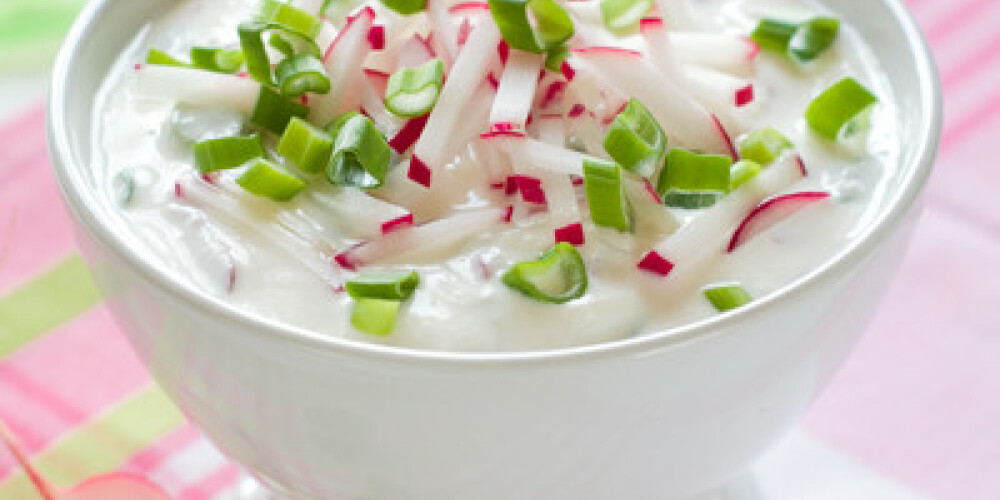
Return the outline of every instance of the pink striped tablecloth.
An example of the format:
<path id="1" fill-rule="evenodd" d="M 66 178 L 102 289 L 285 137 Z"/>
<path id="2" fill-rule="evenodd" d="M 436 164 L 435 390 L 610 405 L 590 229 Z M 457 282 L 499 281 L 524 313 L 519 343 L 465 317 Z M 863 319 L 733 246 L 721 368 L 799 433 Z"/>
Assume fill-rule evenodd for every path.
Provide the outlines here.
<path id="1" fill-rule="evenodd" d="M 947 97 L 946 126 L 941 157 L 929 188 L 927 209 L 899 278 L 861 346 L 782 451 L 764 461 L 763 490 L 783 492 L 766 498 L 1000 500 L 1000 195 L 1000 168 L 990 156 L 1000 135 L 1000 0 L 909 0 L 937 54 Z M 0 366 L 0 415 L 21 438 L 43 471 L 58 484 L 71 485 L 92 474 L 118 469 L 140 472 L 161 483 L 180 500 L 222 499 L 233 494 L 239 474 L 179 413 L 151 381 L 110 318 L 79 257 L 46 158 L 41 104 L 0 128 Z M 0 453 L 0 500 L 37 500 L 24 476 Z M 795 489 L 780 474 L 792 470 L 818 479 Z M 804 467 L 795 453 L 812 454 L 814 466 Z M 849 488 L 844 483 L 856 482 L 880 486 Z M 807 468 L 837 469 L 821 476 Z"/>

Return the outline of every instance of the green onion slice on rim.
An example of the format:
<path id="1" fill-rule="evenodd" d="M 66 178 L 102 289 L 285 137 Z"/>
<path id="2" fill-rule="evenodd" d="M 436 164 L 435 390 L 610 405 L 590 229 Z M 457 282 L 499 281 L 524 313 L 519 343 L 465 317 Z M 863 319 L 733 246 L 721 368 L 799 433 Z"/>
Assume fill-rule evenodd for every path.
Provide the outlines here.
<path id="1" fill-rule="evenodd" d="M 610 32 L 620 35 L 624 35 L 634 32 L 638 29 L 640 21 L 653 7 L 653 0 L 600 0 L 600 6 L 601 14 L 605 25 Z"/>
<path id="2" fill-rule="evenodd" d="M 252 161 L 244 172 L 238 177 L 236 182 L 248 192 L 277 201 L 288 201 L 301 191 L 306 185 L 304 181 L 286 170 L 276 163 L 266 159 L 261 158 Z"/>
<path id="3" fill-rule="evenodd" d="M 152 65 L 167 66 L 186 67 L 189 65 L 182 61 L 159 49 L 154 48 L 150 48 L 147 53 L 146 59 L 146 63 Z"/>
<path id="4" fill-rule="evenodd" d="M 401 305 L 401 301 L 370 298 L 363 298 L 355 301 L 351 317 L 351 324 L 359 331 L 370 335 L 383 336 L 389 335 L 394 328 Z"/>
<path id="5" fill-rule="evenodd" d="M 758 24 L 752 33 L 751 38 L 763 49 L 779 53 L 784 53 L 788 50 L 789 43 L 799 26 L 798 23 L 768 18 L 760 19 Z"/>
<path id="6" fill-rule="evenodd" d="M 752 297 L 738 284 L 707 287 L 703 290 L 703 294 L 719 312 L 724 312 L 735 309 L 752 302 Z"/>
<path id="7" fill-rule="evenodd" d="M 751 160 L 742 160 L 734 164 L 730 172 L 730 179 L 729 192 L 733 191 L 760 174 L 762 168 L 760 164 Z"/>
<path id="8" fill-rule="evenodd" d="M 382 3 L 387 7 L 402 15 L 408 15 L 423 11 L 426 7 L 426 0 L 382 0 Z"/>
<path id="9" fill-rule="evenodd" d="M 563 8 L 554 0 L 488 0 L 490 12 L 504 39 L 511 48 L 537 53 L 542 53 L 559 46 L 575 34 L 572 20 Z"/>
<path id="10" fill-rule="evenodd" d="M 284 60 L 278 64 L 275 70 L 275 75 L 278 88 L 281 94 L 288 97 L 298 97 L 307 92 L 311 93 L 322 94 L 328 93 L 330 89 L 330 81 L 321 59 L 311 54 L 297 54 Z"/>
<path id="11" fill-rule="evenodd" d="M 276 0 L 264 0 L 260 13 L 260 19 L 262 23 L 280 25 L 310 38 L 315 38 L 321 30 L 321 23 L 318 17 L 312 14 L 287 3 L 280 2 Z"/>
<path id="12" fill-rule="evenodd" d="M 623 232 L 630 232 L 634 229 L 633 209 L 624 191 L 624 173 L 622 168 L 619 164 L 602 160 L 588 158 L 583 161 L 585 190 L 592 220 L 597 225 L 616 229 Z"/>
<path id="13" fill-rule="evenodd" d="M 563 242 L 557 244 L 542 254 L 538 260 L 517 263 L 503 275 L 502 280 L 504 284 L 536 300 L 547 303 L 561 304 L 581 297 L 587 292 L 588 282 L 584 261 L 575 247 L 571 244 Z"/>
<path id="14" fill-rule="evenodd" d="M 375 299 L 404 301 L 410 298 L 418 286 L 420 281 L 419 274 L 414 271 L 404 272 L 368 273 L 346 282 L 345 287 L 349 295 L 355 299 Z"/>
<path id="15" fill-rule="evenodd" d="M 739 152 L 742 159 L 750 160 L 763 165 L 769 165 L 779 158 L 784 151 L 789 149 L 793 149 L 794 145 L 787 137 L 777 130 L 771 127 L 761 128 L 746 135 L 739 143 Z"/>
<path id="16" fill-rule="evenodd" d="M 243 65 L 244 59 L 242 50 L 236 49 L 212 48 L 208 47 L 193 47 L 190 51 L 190 55 L 193 67 L 209 71 L 228 74 L 233 74 L 238 72 Z"/>
<path id="17" fill-rule="evenodd" d="M 623 167 L 648 178 L 654 173 L 667 147 L 667 138 L 659 124 L 646 107 L 633 97 L 611 123 L 602 145 L 610 156 Z"/>
<path id="18" fill-rule="evenodd" d="M 263 86 L 251 117 L 251 121 L 262 128 L 279 135 L 283 133 L 290 120 L 294 117 L 305 118 L 308 114 L 308 107 L 288 99 Z"/>
<path id="19" fill-rule="evenodd" d="M 391 157 L 391 152 L 385 139 L 369 118 L 359 114 L 355 114 L 346 119 L 336 132 L 333 156 L 326 169 L 326 175 L 329 181 L 336 185 L 352 186 L 367 189 L 375 188 L 381 186 L 385 179 Z"/>
<path id="20" fill-rule="evenodd" d="M 293 117 L 288 124 L 278 143 L 277 153 L 295 164 L 303 171 L 313 173 L 321 171 L 329 163 L 333 150 L 333 139 L 325 132 L 305 120 L 298 117 Z"/>
<path id="21" fill-rule="evenodd" d="M 208 173 L 240 166 L 251 160 L 265 157 L 265 152 L 258 134 L 248 136 L 232 137 L 226 137 L 206 140 L 196 143 L 193 148 L 196 166 L 201 173 Z"/>
<path id="22" fill-rule="evenodd" d="M 851 77 L 846 77 L 835 84 L 815 98 L 806 110 L 806 119 L 812 130 L 821 136 L 832 141 L 840 140 L 844 131 L 858 127 L 847 127 L 851 124 L 857 124 L 863 121 L 869 109 L 878 102 L 878 97 Z"/>
<path id="23" fill-rule="evenodd" d="M 385 104 L 387 109 L 394 114 L 401 117 L 410 118 L 422 116 L 426 114 L 432 109 L 438 98 L 443 81 L 444 67 L 441 59 L 433 59 L 415 68 L 404 68 L 397 71 L 390 76 L 387 86 Z"/>

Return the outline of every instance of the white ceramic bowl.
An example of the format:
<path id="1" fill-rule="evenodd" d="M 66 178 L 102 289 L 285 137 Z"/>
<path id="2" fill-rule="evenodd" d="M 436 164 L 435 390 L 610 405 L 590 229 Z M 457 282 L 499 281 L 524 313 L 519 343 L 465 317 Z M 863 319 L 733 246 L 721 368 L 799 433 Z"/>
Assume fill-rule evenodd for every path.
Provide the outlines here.
<path id="1" fill-rule="evenodd" d="M 101 0 L 90 3 L 70 34 L 55 67 L 48 126 L 52 160 L 68 207 L 75 217 L 83 251 L 119 322 L 166 392 L 222 450 L 267 483 L 291 497 L 314 500 L 643 500 L 680 498 L 713 488 L 732 478 L 795 423 L 856 342 L 898 264 L 915 217 L 915 202 L 932 165 L 941 126 L 940 91 L 932 59 L 917 28 L 898 0 L 829 0 L 830 9 L 861 32 L 882 64 L 901 103 L 898 120 L 903 151 L 879 217 L 864 235 L 817 270 L 746 308 L 674 330 L 606 344 L 540 353 L 478 355 L 418 352 L 328 338 L 246 314 L 186 284 L 124 242 L 121 231 L 97 201 L 90 169 L 93 97 L 111 65 L 139 29 L 176 1 Z"/>

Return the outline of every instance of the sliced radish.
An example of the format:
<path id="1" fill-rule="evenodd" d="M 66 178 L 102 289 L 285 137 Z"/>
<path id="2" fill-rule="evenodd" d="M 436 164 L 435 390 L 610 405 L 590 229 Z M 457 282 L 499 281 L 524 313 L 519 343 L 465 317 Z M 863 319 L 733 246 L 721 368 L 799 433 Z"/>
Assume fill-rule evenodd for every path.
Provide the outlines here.
<path id="1" fill-rule="evenodd" d="M 469 1 L 457 3 L 448 8 L 448 12 L 453 15 L 465 16 L 470 15 L 477 15 L 490 12 L 487 2 Z"/>
<path id="2" fill-rule="evenodd" d="M 664 19 L 666 26 L 672 30 L 687 31 L 695 29 L 699 26 L 698 20 L 698 16 L 691 4 L 690 0 L 656 0 L 657 10 Z"/>
<path id="3" fill-rule="evenodd" d="M 404 154 L 418 140 L 426 125 L 427 121 L 427 116 L 409 119 L 388 142 L 390 147 L 399 154 Z M 428 178 L 428 186 L 429 184 L 429 176 Z"/>
<path id="4" fill-rule="evenodd" d="M 348 18 L 345 25 L 324 55 L 324 62 L 330 81 L 330 92 L 313 96 L 310 118 L 316 123 L 325 124 L 344 112 L 356 109 L 352 102 L 359 97 L 356 93 L 352 95 L 351 91 L 357 87 L 363 71 L 362 65 L 370 51 L 368 35 L 375 18 L 375 12 L 370 8 L 364 8 L 356 15 Z"/>
<path id="5" fill-rule="evenodd" d="M 745 75 L 752 73 L 755 61 L 759 53 L 760 49 L 758 45 L 748 38 L 739 35 L 708 33 L 670 33 L 670 45 L 679 61 L 735 74 Z"/>
<path id="6" fill-rule="evenodd" d="M 803 178 L 794 154 L 787 154 L 756 177 L 722 199 L 659 243 L 646 257 L 654 263 L 664 260 L 673 264 L 669 273 L 672 279 L 664 281 L 659 290 L 653 289 L 651 293 L 671 293 L 691 287 L 708 264 L 725 252 L 731 238 L 722 228 L 735 227 L 764 199 L 786 189 Z"/>
<path id="7" fill-rule="evenodd" d="M 372 25 L 368 32 L 368 40 L 370 49 L 374 51 L 381 51 L 385 48 L 386 38 L 386 31 L 384 25 Z"/>
<path id="8" fill-rule="evenodd" d="M 504 151 L 510 158 L 517 159 L 518 162 L 533 168 L 569 175 L 583 175 L 583 161 L 588 157 L 578 152 L 562 147 L 552 145 L 522 135 L 500 134 L 484 134 L 483 139 Z"/>
<path id="9" fill-rule="evenodd" d="M 798 192 L 772 198 L 760 204 L 747 215 L 733 234 L 726 251 L 731 253 L 748 240 L 786 219 L 808 206 L 831 197 L 829 192 Z"/>
<path id="10" fill-rule="evenodd" d="M 324 0 L 294 0 L 289 2 L 294 6 L 306 12 L 313 14 L 320 14 L 320 11 L 324 3 Z"/>
<path id="11" fill-rule="evenodd" d="M 442 58 L 446 68 L 450 67 L 456 62 L 459 52 L 457 31 L 458 26 L 454 18 L 449 13 L 449 0 L 427 0 L 425 11 L 431 24 L 431 32 L 435 34 L 431 41 L 432 45 L 439 48 L 437 56 Z"/>
<path id="12" fill-rule="evenodd" d="M 396 70 L 407 68 L 414 68 L 434 58 L 433 52 L 425 41 L 420 36 L 415 34 L 402 44 L 397 54 Z"/>
<path id="13" fill-rule="evenodd" d="M 360 97 L 361 108 L 383 134 L 388 137 L 394 137 L 404 126 L 406 122 L 402 119 L 389 112 L 385 107 L 384 100 L 381 93 L 376 89 L 372 78 L 364 78 L 359 81 L 357 89 Z"/>
<path id="14" fill-rule="evenodd" d="M 311 204 L 303 208 L 307 213 L 323 220 L 331 220 L 349 238 L 367 238 L 377 236 L 402 225 L 408 220 L 412 225 L 414 215 L 402 207 L 374 197 L 357 188 L 343 187 L 327 192 L 311 191 L 307 197 Z"/>
<path id="15" fill-rule="evenodd" d="M 585 244 L 585 235 L 582 223 L 576 222 L 557 228 L 554 232 L 554 239 L 556 243 L 564 242 L 579 246 Z"/>
<path id="16" fill-rule="evenodd" d="M 692 99 L 678 86 L 668 80 L 643 57 L 619 50 L 599 50 L 592 48 L 573 52 L 572 63 L 576 70 L 592 73 L 595 78 L 607 82 L 610 89 L 618 89 L 642 102 L 657 119 L 668 136 L 684 147 L 707 152 L 728 154 L 732 151 L 731 143 L 706 109 Z"/>
<path id="17" fill-rule="evenodd" d="M 498 208 L 470 210 L 424 224 L 400 229 L 338 254 L 337 261 L 342 267 L 353 268 L 424 257 L 437 258 L 433 254 L 447 250 L 503 222 L 506 210 Z"/>
<path id="18" fill-rule="evenodd" d="M 542 205 L 548 204 L 544 190 L 542 187 L 542 182 L 540 178 L 526 175 L 514 175 L 509 179 L 520 193 L 524 202 Z"/>
<path id="19" fill-rule="evenodd" d="M 145 98 L 160 99 L 189 104 L 200 107 L 226 109 L 249 115 L 255 107 L 260 91 L 260 84 L 249 78 L 179 67 L 150 65 L 145 65 L 136 70 L 134 84 L 130 90 L 135 94 Z"/>
<path id="20" fill-rule="evenodd" d="M 382 224 L 381 229 L 383 235 L 388 234 L 396 230 L 406 227 L 412 226 L 414 223 L 414 217 L 412 213 L 407 213 L 406 215 L 400 216 L 385 222 Z"/>
<path id="21" fill-rule="evenodd" d="M 489 118 L 491 124 L 510 123 L 520 129 L 524 128 L 530 111 L 538 82 L 538 75 L 544 65 L 544 55 L 517 50 L 512 50 L 503 71 Z"/>
<path id="22" fill-rule="evenodd" d="M 456 124 L 460 122 L 472 97 L 484 81 L 490 60 L 495 57 L 495 48 L 500 36 L 495 23 L 479 23 L 470 38 L 443 85 L 437 103 L 431 112 L 424 132 L 414 148 L 414 158 L 424 165 L 430 173 L 444 166 L 448 155 L 457 150 L 460 143 L 454 142 L 458 131 Z M 429 186 L 431 176 L 427 174 L 426 181 Z"/>

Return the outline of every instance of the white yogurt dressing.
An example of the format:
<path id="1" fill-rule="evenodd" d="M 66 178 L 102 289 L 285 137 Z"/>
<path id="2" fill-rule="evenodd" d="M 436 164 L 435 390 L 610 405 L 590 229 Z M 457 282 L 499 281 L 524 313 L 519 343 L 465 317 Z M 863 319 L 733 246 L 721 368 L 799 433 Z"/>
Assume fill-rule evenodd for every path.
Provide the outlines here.
<path id="1" fill-rule="evenodd" d="M 351 298 L 333 290 L 330 281 L 343 278 L 331 263 L 318 258 L 311 268 L 290 257 L 289 251 L 267 236 L 200 210 L 175 198 L 175 180 L 195 171 L 190 150 L 169 127 L 176 103 L 137 94 L 130 69 L 150 45 L 181 55 L 192 45 L 215 46 L 237 45 L 235 25 L 253 15 L 257 3 L 237 0 L 185 1 L 139 36 L 107 80 L 94 121 L 95 177 L 109 207 L 117 206 L 121 188 L 118 174 L 125 170 L 136 180 L 132 200 L 126 209 L 115 209 L 118 224 L 126 225 L 136 244 L 184 280 L 253 313 L 334 336 L 407 347 L 451 351 L 509 351 L 546 349 L 600 342 L 656 331 L 717 314 L 698 289 L 661 303 L 641 293 L 635 255 L 616 250 L 625 240 L 585 222 L 588 240 L 580 250 L 586 262 L 590 285 L 585 297 L 562 305 L 543 304 L 527 298 L 501 284 L 500 275 L 517 261 L 532 259 L 551 244 L 552 228 L 545 212 L 511 226 L 497 226 L 467 241 L 426 255 L 403 255 L 393 264 L 420 272 L 422 285 L 403 308 L 393 334 L 382 338 L 359 333 L 350 326 Z M 834 201 L 813 206 L 750 241 L 733 253 L 720 256 L 702 280 L 702 285 L 739 281 L 754 297 L 762 297 L 821 264 L 854 237 L 873 218 L 898 158 L 894 97 L 877 63 L 852 29 L 844 24 L 837 44 L 812 67 L 804 71 L 767 54 L 760 58 L 754 78 L 759 100 L 736 115 L 745 130 L 770 125 L 782 130 L 797 146 L 811 174 L 787 191 L 829 190 Z M 811 98 L 845 75 L 855 76 L 880 97 L 865 155 L 856 155 L 831 146 L 808 132 L 802 115 Z M 811 16 L 824 11 L 812 4 L 777 0 L 709 0 L 696 4 L 705 12 L 717 13 L 704 19 L 730 32 L 748 33 L 762 14 L 777 17 Z M 470 192 L 454 199 L 427 195 L 407 205 L 420 219 L 483 206 L 498 195 L 488 189 L 482 169 L 452 167 L 447 171 L 451 181 L 470 185 Z M 275 221 L 274 203 L 244 195 L 263 224 Z M 329 216 L 318 231 L 338 242 L 350 231 Z M 283 207 L 290 213 L 317 208 L 311 196 L 300 196 Z M 220 133 L 233 133 L 232 121 L 214 114 Z M 386 189 L 406 174 L 404 165 L 390 173 Z M 463 162 L 475 161 L 468 153 Z M 681 220 L 691 217 L 678 211 Z"/>

